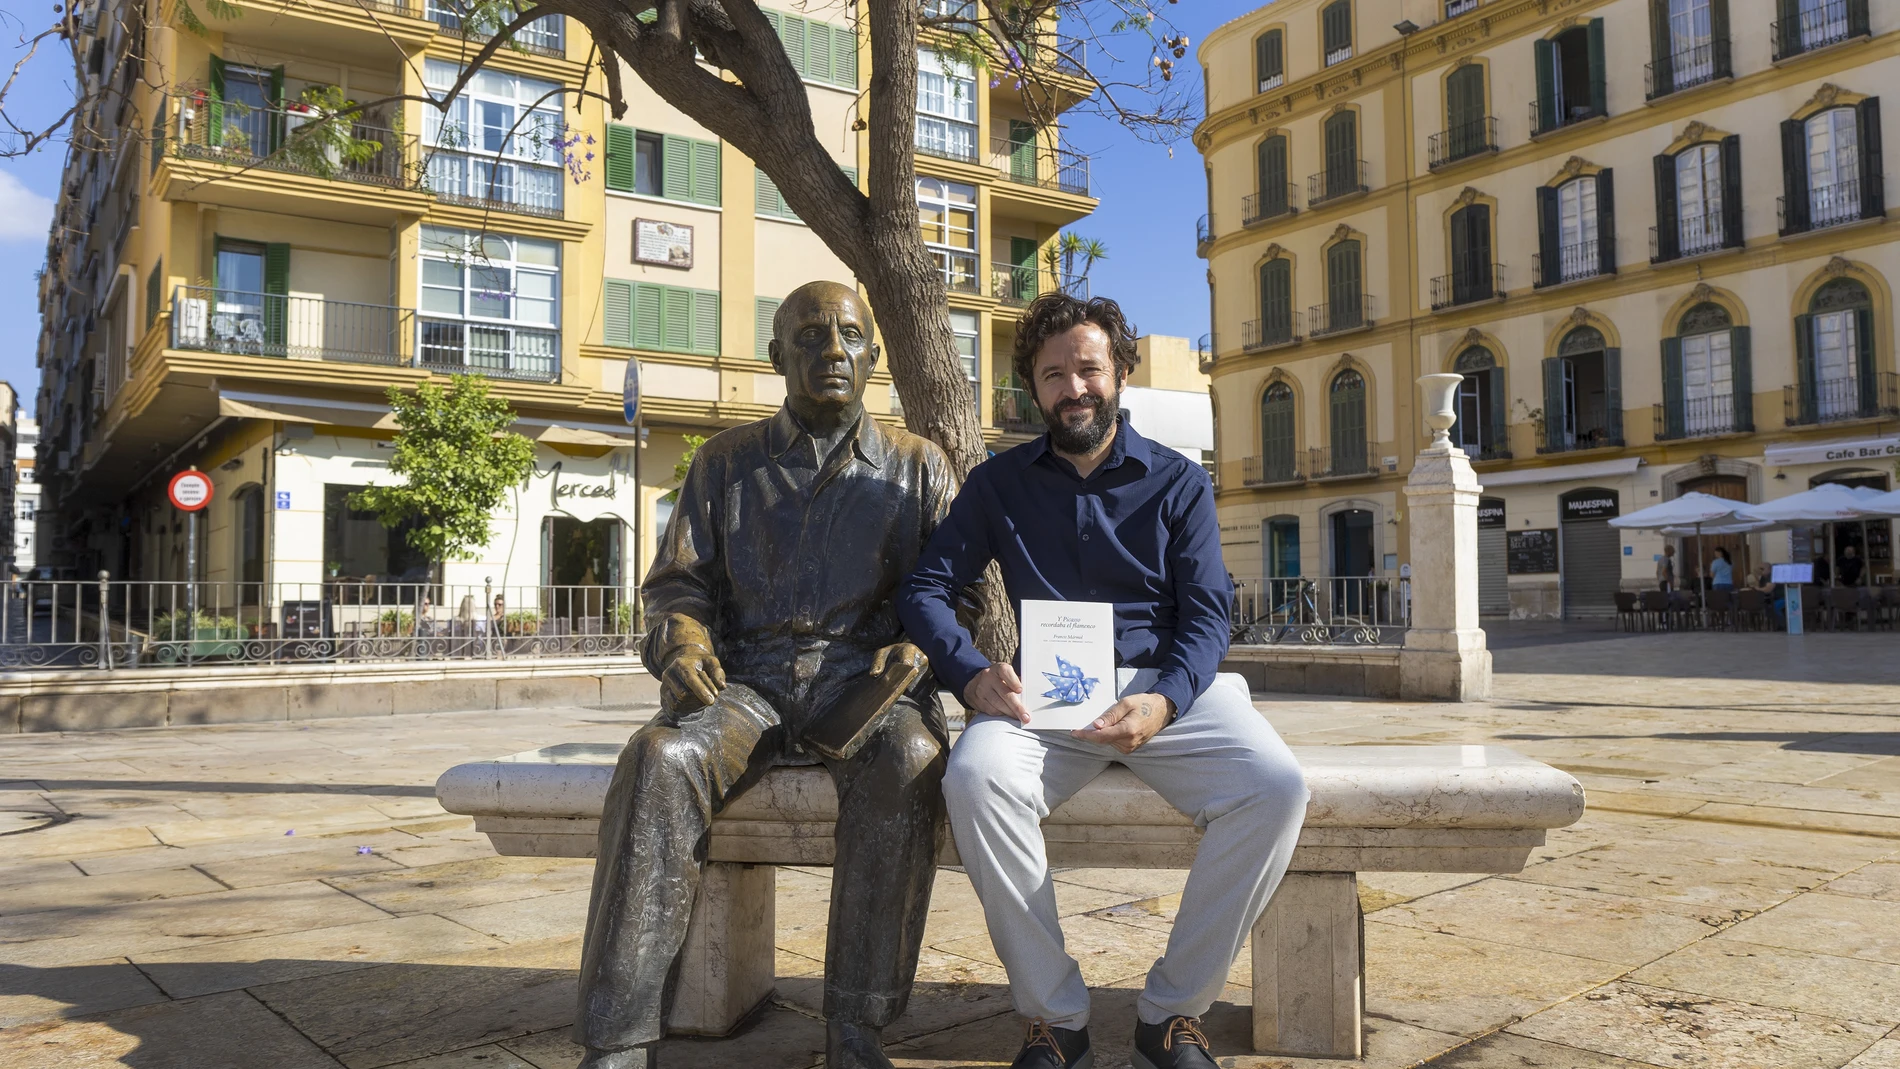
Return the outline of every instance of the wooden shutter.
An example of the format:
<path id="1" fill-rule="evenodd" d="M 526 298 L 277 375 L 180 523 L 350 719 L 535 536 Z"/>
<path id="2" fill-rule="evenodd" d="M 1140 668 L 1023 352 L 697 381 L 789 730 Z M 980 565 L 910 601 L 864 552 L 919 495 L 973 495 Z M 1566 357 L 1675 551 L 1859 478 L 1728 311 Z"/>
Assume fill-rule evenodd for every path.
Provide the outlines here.
<path id="1" fill-rule="evenodd" d="M 1781 122 L 1781 141 L 1784 188 L 1780 234 L 1785 235 L 1806 232 L 1810 226 L 1810 203 L 1809 174 L 1805 122 L 1798 119 L 1788 119 Z"/>
<path id="2" fill-rule="evenodd" d="M 147 330 L 152 326 L 160 310 L 160 306 L 163 299 L 163 277 L 162 273 L 163 261 L 162 257 L 153 267 L 146 279 L 144 319 Z"/>
<path id="3" fill-rule="evenodd" d="M 269 243 L 265 245 L 264 268 L 263 330 L 267 344 L 280 347 L 285 344 L 288 315 L 288 278 L 290 267 L 290 246 L 286 243 Z"/>
<path id="4" fill-rule="evenodd" d="M 1870 97 L 1857 104 L 1860 197 L 1862 218 L 1877 218 L 1885 215 L 1884 186 L 1879 101 L 1879 97 Z"/>
<path id="5" fill-rule="evenodd" d="M 1349 0 L 1337 0 L 1323 11 L 1323 50 L 1327 55 L 1352 45 L 1352 14 Z"/>
<path id="6" fill-rule="evenodd" d="M 1538 286 L 1555 285 L 1563 280 L 1561 243 L 1562 242 L 1559 188 L 1546 186 L 1536 189 L 1536 199 L 1538 212 L 1540 268 Z"/>
<path id="7" fill-rule="evenodd" d="M 1752 358 L 1750 328 L 1745 326 L 1731 327 L 1731 360 L 1733 429 L 1739 431 L 1750 431 L 1754 430 L 1753 409 Z"/>
<path id="8" fill-rule="evenodd" d="M 1284 74 L 1284 56 L 1283 37 L 1281 31 L 1276 29 L 1267 32 L 1256 39 L 1256 68 L 1257 88 L 1271 79 Z"/>
<path id="9" fill-rule="evenodd" d="M 1541 39 L 1533 42 L 1537 91 L 1536 129 L 1534 133 L 1544 133 L 1556 128 L 1559 122 L 1555 74 L 1556 60 L 1556 46 L 1553 40 Z"/>
<path id="10" fill-rule="evenodd" d="M 836 84 L 855 89 L 858 84 L 858 39 L 855 25 L 833 26 L 831 36 L 833 80 Z"/>
<path id="11" fill-rule="evenodd" d="M 634 190 L 636 162 L 635 133 L 632 128 L 619 124 L 609 123 L 606 130 L 605 157 L 604 169 L 606 187 L 611 190 L 630 192 Z"/>
<path id="12" fill-rule="evenodd" d="M 1485 148 L 1485 132 L 1482 127 L 1485 113 L 1484 88 L 1484 68 L 1475 63 L 1455 71 L 1447 80 L 1447 127 L 1449 155 L 1454 159 L 1461 158 Z"/>
<path id="13" fill-rule="evenodd" d="M 1800 21 L 1799 0 L 1777 0 L 1777 42 L 1774 54 L 1774 59 L 1784 59 L 1802 52 L 1802 40 L 1800 32 Z"/>
<path id="14" fill-rule="evenodd" d="M 1328 252 L 1328 284 L 1329 328 L 1336 331 L 1348 327 L 1359 325 L 1361 301 L 1359 243 L 1352 239 L 1335 244 Z"/>
<path id="15" fill-rule="evenodd" d="M 657 351 L 664 349 L 662 287 L 648 283 L 632 283 L 632 324 L 633 344 L 635 348 Z"/>
<path id="16" fill-rule="evenodd" d="M 1325 124 L 1325 195 L 1330 196 L 1340 195 L 1354 189 L 1357 185 L 1356 112 L 1346 111 L 1330 117 Z"/>
<path id="17" fill-rule="evenodd" d="M 720 326 L 719 307 L 720 293 L 716 290 L 694 290 L 690 292 L 691 306 L 691 339 L 688 345 L 691 351 L 698 354 L 716 356 L 720 353 Z"/>
<path id="18" fill-rule="evenodd" d="M 209 91 L 205 108 L 205 145 L 212 147 L 220 146 L 222 142 L 225 88 L 225 62 L 216 54 L 209 57 Z"/>
<path id="19" fill-rule="evenodd" d="M 1009 173 L 1013 180 L 1034 185 L 1037 180 L 1037 129 L 1032 123 L 1011 119 L 1009 123 Z"/>
<path id="20" fill-rule="evenodd" d="M 1016 269 L 1012 271 L 1008 287 L 1008 295 L 1015 299 L 1023 301 L 1033 300 L 1038 294 L 1037 259 L 1039 245 L 1036 239 L 1012 236 L 1010 240 L 1010 263 Z"/>
<path id="21" fill-rule="evenodd" d="M 1794 316 L 1793 324 L 1795 345 L 1795 366 L 1798 398 L 1797 421 L 1804 424 L 1815 422 L 1818 412 L 1818 381 L 1814 347 L 1813 316 L 1806 314 Z"/>
<path id="22" fill-rule="evenodd" d="M 689 139 L 673 135 L 664 135 L 662 139 L 662 159 L 661 196 L 667 199 L 692 200 L 692 186 L 693 142 Z"/>
<path id="23" fill-rule="evenodd" d="M 662 348 L 671 352 L 690 352 L 693 348 L 692 330 L 693 326 L 692 291 L 683 288 L 668 286 L 659 286 L 661 305 Z"/>
<path id="24" fill-rule="evenodd" d="M 1275 482 L 1288 481 L 1293 477 L 1295 446 L 1295 407 L 1293 399 L 1289 396 L 1278 399 L 1263 398 L 1261 410 L 1262 464 L 1264 481 Z"/>
<path id="25" fill-rule="evenodd" d="M 615 347 L 628 347 L 632 346 L 632 283 L 623 280 L 609 279 L 604 282 L 603 307 L 603 344 Z"/>
<path id="26" fill-rule="evenodd" d="M 1605 275 L 1615 274 L 1617 270 L 1616 222 L 1614 206 L 1615 202 L 1612 168 L 1605 168 L 1597 175 L 1597 193 L 1596 200 L 1599 265 L 1599 271 Z"/>
<path id="27" fill-rule="evenodd" d="M 1853 310 L 1856 329 L 1857 355 L 1857 374 L 1859 390 L 1859 414 L 1863 417 L 1870 417 L 1878 413 L 1876 361 L 1876 350 L 1874 344 L 1875 321 L 1872 308 L 1865 306 Z"/>
<path id="28" fill-rule="evenodd" d="M 1564 447 L 1563 368 L 1564 360 L 1558 356 L 1542 360 L 1544 391 L 1543 415 L 1545 427 L 1545 449 L 1551 452 L 1561 451 Z"/>
<path id="29" fill-rule="evenodd" d="M 1606 75 L 1607 60 L 1604 33 L 1604 19 L 1595 17 L 1587 25 L 1587 32 L 1591 104 L 1594 115 L 1608 115 Z"/>
<path id="30" fill-rule="evenodd" d="M 758 297 L 755 301 L 755 358 L 763 361 L 770 359 L 769 343 L 774 339 L 773 319 L 782 303 L 781 299 Z"/>
<path id="31" fill-rule="evenodd" d="M 813 80 L 831 83 L 835 77 L 834 71 L 832 38 L 833 28 L 827 23 L 816 20 L 807 20 L 807 76 Z"/>
<path id="32" fill-rule="evenodd" d="M 1741 248 L 1745 245 L 1742 159 L 1739 135 L 1730 135 L 1720 142 L 1720 151 L 1723 179 L 1722 193 L 1724 237 L 1723 248 Z"/>
<path id="33" fill-rule="evenodd" d="M 1603 350 L 1603 371 L 1605 388 L 1606 430 L 1612 443 L 1620 445 L 1624 439 L 1622 392 L 1620 372 L 1620 348 L 1613 347 Z"/>
<path id="34" fill-rule="evenodd" d="M 763 170 L 755 167 L 755 213 L 762 216 L 783 217 L 787 214 L 783 204 L 782 196 L 777 186 Z"/>
<path id="35" fill-rule="evenodd" d="M 1259 152 L 1258 167 L 1259 188 L 1262 217 L 1284 215 L 1291 207 L 1289 192 L 1290 178 L 1289 171 L 1288 142 L 1285 136 L 1276 135 L 1263 142 Z"/>
<path id="36" fill-rule="evenodd" d="M 1344 388 L 1335 388 L 1330 391 L 1332 466 L 1330 471 L 1340 474 L 1354 474 L 1364 469 L 1367 449 L 1366 412 L 1365 389 L 1361 378 L 1361 385 Z"/>
<path id="37" fill-rule="evenodd" d="M 1652 50 L 1652 81 L 1649 92 L 1650 99 L 1670 93 L 1674 90 L 1672 40 L 1670 28 L 1669 0 L 1650 0 L 1650 26 Z"/>
<path id="38" fill-rule="evenodd" d="M 1485 374 L 1490 403 L 1490 423 L 1488 443 L 1488 452 L 1499 452 L 1507 450 L 1509 445 L 1508 432 L 1508 406 L 1505 394 L 1504 371 L 1503 366 L 1493 366 Z"/>
<path id="39" fill-rule="evenodd" d="M 802 77 L 807 74 L 807 20 L 801 17 L 787 14 L 782 16 L 782 23 L 780 33 L 785 49 L 795 71 Z"/>
<path id="40" fill-rule="evenodd" d="M 1681 339 L 1677 337 L 1666 337 L 1661 340 L 1661 367 L 1664 421 L 1663 436 L 1668 439 L 1678 439 L 1684 437 L 1685 417 L 1684 372 Z"/>
<path id="41" fill-rule="evenodd" d="M 1680 240 L 1675 164 L 1675 157 L 1667 154 L 1654 157 L 1654 166 L 1657 224 L 1657 245 L 1656 262 L 1667 262 L 1679 258 Z"/>
<path id="42" fill-rule="evenodd" d="M 721 147 L 718 141 L 691 141 L 690 146 L 692 155 L 689 199 L 697 203 L 710 206 L 719 206 L 721 202 L 720 185 Z"/>
<path id="43" fill-rule="evenodd" d="M 1867 36 L 1871 35 L 1868 0 L 1847 0 L 1846 7 L 1849 37 Z"/>
<path id="44" fill-rule="evenodd" d="M 1730 43 L 1731 37 L 1728 0 L 1710 0 L 1712 75 L 1714 79 L 1730 78 L 1733 74 Z"/>
<path id="45" fill-rule="evenodd" d="M 1291 283 L 1290 260 L 1276 259 L 1263 264 L 1260 270 L 1260 292 L 1262 327 L 1262 340 L 1273 343 L 1291 340 Z"/>

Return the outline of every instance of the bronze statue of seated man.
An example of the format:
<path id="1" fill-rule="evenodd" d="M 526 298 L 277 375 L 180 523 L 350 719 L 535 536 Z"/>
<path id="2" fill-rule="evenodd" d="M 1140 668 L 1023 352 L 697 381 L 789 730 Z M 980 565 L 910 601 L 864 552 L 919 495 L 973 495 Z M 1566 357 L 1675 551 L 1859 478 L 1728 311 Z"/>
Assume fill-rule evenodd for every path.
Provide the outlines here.
<path id="1" fill-rule="evenodd" d="M 878 358 L 870 310 L 853 289 L 817 281 L 790 294 L 776 313 L 769 356 L 786 381 L 786 404 L 770 418 L 719 433 L 698 448 L 642 590 L 647 610 L 646 663 L 662 683 L 662 711 L 631 739 L 616 768 L 604 810 L 582 970 L 577 1038 L 588 1050 L 581 1069 L 652 1069 L 664 1030 L 671 974 L 687 932 L 713 817 L 774 765 L 824 761 L 840 795 L 826 964 L 827 1065 L 836 1069 L 884 1069 L 879 1031 L 902 1013 L 914 979 L 940 837 L 946 726 L 924 658 L 903 636 L 891 599 L 955 495 L 956 479 L 936 445 L 879 423 L 862 408 L 862 392 Z M 866 680 L 895 679 L 860 733 L 837 719 L 861 714 Z"/>

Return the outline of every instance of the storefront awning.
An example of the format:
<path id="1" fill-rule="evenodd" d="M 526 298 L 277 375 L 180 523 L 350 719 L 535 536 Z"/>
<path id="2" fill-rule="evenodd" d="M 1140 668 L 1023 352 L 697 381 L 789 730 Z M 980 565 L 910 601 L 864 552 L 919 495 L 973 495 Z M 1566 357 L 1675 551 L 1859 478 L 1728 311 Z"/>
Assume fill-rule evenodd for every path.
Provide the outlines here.
<path id="1" fill-rule="evenodd" d="M 1849 440 L 1771 447 L 1763 451 L 1766 466 L 1777 467 L 1805 464 L 1836 463 L 1865 463 L 1884 466 L 1900 458 L 1900 436 L 1875 439 Z"/>
<path id="2" fill-rule="evenodd" d="M 1479 474 L 1479 480 L 1486 490 L 1502 486 L 1593 480 L 1631 475 L 1644 463 L 1641 457 L 1627 457 L 1586 463 L 1503 471 Z"/>
<path id="3" fill-rule="evenodd" d="M 632 446 L 636 441 L 634 427 L 602 423 L 551 420 L 532 418 L 519 418 L 514 426 L 519 433 L 541 442 L 616 447 Z"/>
<path id="4" fill-rule="evenodd" d="M 218 393 L 219 415 L 327 425 L 393 430 L 397 426 L 387 404 L 316 398 L 298 397 L 219 388 Z"/>

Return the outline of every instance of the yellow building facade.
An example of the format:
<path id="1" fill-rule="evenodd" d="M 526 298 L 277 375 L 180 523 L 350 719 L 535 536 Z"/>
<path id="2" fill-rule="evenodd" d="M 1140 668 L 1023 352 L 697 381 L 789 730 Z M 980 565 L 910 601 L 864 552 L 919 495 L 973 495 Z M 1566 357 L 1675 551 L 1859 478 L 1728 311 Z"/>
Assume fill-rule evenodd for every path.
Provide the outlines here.
<path id="1" fill-rule="evenodd" d="M 1607 519 L 1696 490 L 1759 503 L 1829 481 L 1891 488 L 1900 451 L 1891 294 L 1900 254 L 1888 217 L 1881 144 L 1897 132 L 1878 97 L 1900 77 L 1900 9 L 1861 0 L 1402 0 L 1280 0 L 1218 29 L 1202 42 L 1209 112 L 1195 139 L 1207 165 L 1210 211 L 1199 236 L 1212 291 L 1219 500 L 1228 564 L 1241 577 L 1395 574 L 1407 565 L 1403 481 L 1427 439 L 1415 379 L 1432 372 L 1462 372 L 1455 431 L 1485 484 L 1479 560 L 1483 611 L 1526 618 L 1613 613 L 1617 592 L 1653 588 L 1664 536 L 1613 530 Z M 1739 571 L 1826 555 L 1820 529 L 1722 539 Z M 1854 545 L 1876 581 L 1894 580 L 1888 524 L 1841 525 L 1835 546 Z M 1692 538 L 1677 558 L 1685 582 L 1704 569 Z"/>

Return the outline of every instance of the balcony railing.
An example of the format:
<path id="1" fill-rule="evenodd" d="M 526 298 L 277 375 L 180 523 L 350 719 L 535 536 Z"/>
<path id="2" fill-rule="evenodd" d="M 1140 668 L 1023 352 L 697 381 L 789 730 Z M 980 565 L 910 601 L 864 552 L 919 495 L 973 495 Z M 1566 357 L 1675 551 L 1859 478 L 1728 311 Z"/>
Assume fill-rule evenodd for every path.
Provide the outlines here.
<path id="1" fill-rule="evenodd" d="M 1753 420 L 1737 419 L 1735 400 L 1731 394 L 1686 399 L 1676 405 L 1656 404 L 1652 406 L 1654 436 L 1657 441 L 1679 440 L 1727 434 L 1750 430 Z"/>
<path id="2" fill-rule="evenodd" d="M 1853 420 L 1900 416 L 1900 375 L 1890 372 L 1881 372 L 1865 377 L 1847 377 L 1817 381 L 1810 390 L 1796 384 L 1784 386 L 1784 418 L 1789 427 Z"/>
<path id="3" fill-rule="evenodd" d="M 1089 192 L 1089 157 L 1065 148 L 1047 146 L 1035 141 L 1019 141 L 1004 137 L 993 138 L 991 149 L 1003 178 L 1012 182 L 1086 196 Z"/>
<path id="4" fill-rule="evenodd" d="M 955 252 L 937 248 L 928 248 L 927 253 L 936 259 L 946 290 L 951 293 L 968 294 L 977 294 L 981 291 L 978 275 L 978 260 L 974 253 Z"/>
<path id="5" fill-rule="evenodd" d="M 1777 198 L 1779 233 L 1784 236 L 1832 227 L 1856 221 L 1865 216 L 1859 179 L 1854 178 L 1829 185 L 1812 187 L 1806 192 L 1800 205 L 1806 212 L 1796 212 L 1796 218 L 1790 219 L 1786 195 Z"/>
<path id="6" fill-rule="evenodd" d="M 1661 233 L 1658 227 L 1649 227 L 1651 263 L 1661 263 L 1703 255 L 1734 247 L 1727 239 L 1728 234 L 1720 216 L 1710 216 L 1697 220 L 1685 220 L 1676 227 L 1676 248 L 1673 255 L 1668 255 L 1662 246 Z"/>
<path id="7" fill-rule="evenodd" d="M 429 154 L 427 170 L 429 189 L 443 202 L 550 218 L 562 218 L 562 168 L 436 149 Z"/>
<path id="8" fill-rule="evenodd" d="M 173 296 L 170 346 L 175 349 L 296 359 L 398 365 L 411 363 L 414 312 L 404 308 L 326 300 L 319 298 L 221 290 L 211 287 L 179 286 Z"/>
<path id="9" fill-rule="evenodd" d="M 1405 645 L 1412 597 L 1411 579 L 1370 576 L 1350 577 L 1291 577 L 1236 580 L 1231 610 L 1230 637 L 1231 645 L 1330 645 L 1353 647 Z"/>
<path id="10" fill-rule="evenodd" d="M 1871 34 L 1867 0 L 1824 0 L 1820 4 L 1808 5 L 1793 18 L 1774 21 L 1771 25 L 1771 37 L 1774 43 L 1773 62 L 1779 61 Z"/>
<path id="11" fill-rule="evenodd" d="M 442 372 L 474 372 L 492 377 L 553 382 L 559 378 L 559 332 L 552 330 L 455 320 L 441 320 L 418 317 L 418 365 Z"/>
<path id="12" fill-rule="evenodd" d="M 398 188 L 413 188 L 422 178 L 417 137 L 345 117 L 332 119 L 298 105 L 286 108 L 254 108 L 199 92 L 169 98 L 167 111 L 176 118 L 165 133 L 168 153 L 176 157 L 232 164 L 236 166 Z"/>
<path id="13" fill-rule="evenodd" d="M 1317 447 L 1309 450 L 1308 474 L 1315 479 L 1346 478 L 1377 474 L 1377 442 L 1352 442 L 1330 447 Z"/>
<path id="14" fill-rule="evenodd" d="M 425 16 L 439 25 L 443 30 L 453 33 L 464 33 L 471 40 L 486 41 L 513 19 L 513 13 L 509 14 L 500 26 L 488 21 L 470 21 L 471 5 L 460 0 L 425 0 Z M 521 51 L 556 58 L 564 58 L 563 21 L 560 16 L 551 15 L 533 21 L 515 34 L 512 43 Z"/>
<path id="15" fill-rule="evenodd" d="M 1559 411 L 1548 414 L 1547 419 L 1565 420 L 1567 416 L 1573 417 L 1553 436 L 1547 433 L 1544 441 L 1539 444 L 1537 452 L 1542 454 L 1624 446 L 1623 414 L 1620 410 L 1608 408 L 1601 401 L 1579 405 L 1573 414 Z"/>
<path id="16" fill-rule="evenodd" d="M 1431 281 L 1431 306 L 1434 311 L 1495 299 L 1501 299 L 1506 295 L 1504 279 L 1505 267 L 1500 264 L 1478 261 L 1464 266 L 1448 275 L 1435 277 Z"/>
<path id="17" fill-rule="evenodd" d="M 1480 119 L 1452 127 L 1442 132 L 1431 135 L 1428 141 L 1429 167 L 1434 170 L 1461 160 L 1499 151 L 1496 117 L 1486 116 Z"/>
<path id="18" fill-rule="evenodd" d="M 1309 176 L 1307 202 L 1310 207 L 1335 199 L 1368 192 L 1367 165 L 1365 160 L 1357 160 L 1352 163 L 1334 167 Z"/>
<path id="19" fill-rule="evenodd" d="M 1214 216 L 1211 212 L 1198 217 L 1196 224 L 1196 241 L 1197 255 L 1205 255 L 1207 247 L 1214 239 Z"/>
<path id="20" fill-rule="evenodd" d="M 1559 247 L 1556 262 L 1552 265 L 1546 265 L 1542 254 L 1533 254 L 1534 286 L 1540 288 L 1592 278 L 1607 274 L 1602 268 L 1602 249 L 1599 241 L 1588 241 Z"/>
<path id="21" fill-rule="evenodd" d="M 992 391 L 993 426 L 1003 431 L 1014 433 L 1041 434 L 1045 428 L 1042 414 L 1034 401 L 1024 389 L 1014 387 L 998 386 Z"/>
<path id="22" fill-rule="evenodd" d="M 1025 307 L 1040 294 L 1040 272 L 1035 266 L 1023 265 L 1019 266 L 994 266 L 992 270 L 992 288 L 991 295 L 1005 305 L 1013 307 Z"/>
<path id="23" fill-rule="evenodd" d="M 1242 205 L 1242 226 L 1251 226 L 1270 219 L 1298 213 L 1297 184 L 1287 183 L 1284 189 L 1244 195 Z"/>
<path id="24" fill-rule="evenodd" d="M 1345 298 L 1311 306 L 1307 313 L 1308 336 L 1315 338 L 1370 327 L 1373 323 L 1373 303 L 1370 295 L 1361 295 L 1351 298 Z"/>
<path id="25" fill-rule="evenodd" d="M 1444 9 L 1444 15 L 1446 19 L 1453 18 L 1476 9 L 1479 5 L 1479 0 L 1445 0 Z"/>
<path id="26" fill-rule="evenodd" d="M 1653 61 L 1645 66 L 1646 100 L 1651 100 L 1731 76 L 1730 41 L 1724 36 L 1674 53 L 1660 62 Z"/>
<path id="27" fill-rule="evenodd" d="M 1542 122 L 1540 101 L 1533 99 L 1529 105 L 1530 125 L 1534 136 L 1539 136 L 1564 127 L 1599 117 L 1602 113 L 1593 104 L 1582 105 L 1559 102 L 1555 109 L 1554 123 L 1546 127 Z"/>
<path id="28" fill-rule="evenodd" d="M 1203 374 L 1210 374 L 1216 365 L 1217 359 L 1217 337 L 1211 332 L 1201 335 L 1196 344 L 1198 370 Z"/>
<path id="29" fill-rule="evenodd" d="M 1243 350 L 1252 351 L 1292 344 L 1301 340 L 1301 314 L 1289 307 L 1272 313 L 1261 319 L 1248 321 L 1243 324 Z"/>
<path id="30" fill-rule="evenodd" d="M 919 123 L 914 134 L 914 151 L 918 154 L 972 164 L 978 163 L 977 145 L 974 127 L 961 123 L 945 121 L 938 123 Z"/>
<path id="31" fill-rule="evenodd" d="M 1065 34 L 1046 32 L 1022 38 L 1021 45 L 1024 62 L 1032 66 L 1039 65 L 1064 73 L 1084 77 L 1088 75 L 1087 42 L 1082 38 Z"/>
<path id="32" fill-rule="evenodd" d="M 1249 486 L 1284 484 L 1303 482 L 1306 477 L 1299 467 L 1297 450 L 1288 450 L 1284 453 L 1268 456 L 1251 456 L 1243 458 L 1243 484 Z"/>

